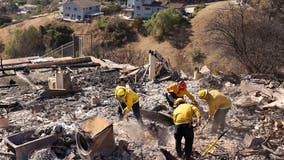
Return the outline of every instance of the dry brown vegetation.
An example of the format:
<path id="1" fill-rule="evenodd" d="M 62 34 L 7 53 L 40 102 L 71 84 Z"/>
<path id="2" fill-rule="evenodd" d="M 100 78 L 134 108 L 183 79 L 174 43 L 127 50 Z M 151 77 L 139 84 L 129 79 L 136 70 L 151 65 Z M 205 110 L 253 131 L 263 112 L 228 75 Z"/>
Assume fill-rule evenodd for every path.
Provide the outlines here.
<path id="1" fill-rule="evenodd" d="M 91 23 L 79 23 L 59 22 L 64 23 L 72 27 L 76 34 L 92 34 L 94 38 L 93 41 L 93 52 L 95 56 L 101 55 L 101 57 L 111 59 L 113 57 L 123 63 L 127 62 L 133 64 L 141 64 L 145 62 L 147 58 L 147 54 L 149 50 L 156 50 L 167 59 L 168 59 L 173 66 L 188 73 L 192 73 L 195 67 L 201 66 L 205 64 L 214 72 L 216 71 L 233 72 L 237 74 L 246 73 L 246 67 L 243 65 L 235 58 L 228 53 L 229 51 L 220 46 L 212 42 L 214 36 L 207 31 L 208 24 L 216 19 L 217 14 L 219 9 L 223 10 L 228 8 L 228 2 L 224 1 L 221 1 L 208 6 L 199 12 L 190 22 L 191 28 L 184 29 L 172 35 L 170 39 L 160 42 L 156 41 L 153 37 L 149 36 L 147 37 L 137 34 L 137 38 L 135 42 L 130 42 L 118 48 L 104 48 L 100 47 L 101 37 L 101 32 L 97 27 L 97 20 Z M 0 29 L 0 38 L 5 43 L 9 40 L 14 30 L 18 27 L 25 27 L 31 25 L 39 26 L 49 23 L 54 23 L 54 16 L 51 15 L 30 20 Z M 202 62 L 197 63 L 192 61 L 192 57 L 191 53 L 196 49 L 200 49 L 200 51 L 205 57 Z M 128 60 L 130 53 L 138 53 L 136 57 Z M 183 46 L 178 49 L 173 46 L 179 45 Z M 121 56 L 124 52 L 127 56 Z"/>

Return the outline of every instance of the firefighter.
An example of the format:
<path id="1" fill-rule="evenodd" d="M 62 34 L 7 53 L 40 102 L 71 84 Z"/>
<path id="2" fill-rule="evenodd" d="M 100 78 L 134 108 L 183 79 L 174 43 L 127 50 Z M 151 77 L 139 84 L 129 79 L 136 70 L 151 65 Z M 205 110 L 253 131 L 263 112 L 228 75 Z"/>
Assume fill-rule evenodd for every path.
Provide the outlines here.
<path id="1" fill-rule="evenodd" d="M 142 119 L 140 112 L 139 100 L 139 96 L 133 91 L 129 88 L 122 86 L 117 86 L 115 89 L 115 97 L 119 104 L 118 111 L 118 113 L 121 120 L 123 116 L 124 115 L 128 112 L 132 110 L 134 115 L 138 121 L 139 123 L 143 124 Z"/>
<path id="2" fill-rule="evenodd" d="M 232 103 L 229 97 L 226 96 L 222 93 L 217 90 L 213 90 L 209 91 L 207 89 L 203 89 L 198 92 L 198 96 L 202 99 L 206 101 L 208 103 L 209 113 L 208 122 L 212 120 L 212 119 L 214 116 L 212 128 L 212 133 L 216 133 L 218 129 L 219 127 L 221 132 L 222 131 L 223 131 L 225 127 L 226 123 L 225 122 L 226 115 L 229 109 L 231 108 L 232 104 Z"/>
<path id="3" fill-rule="evenodd" d="M 175 146 L 178 157 L 182 157 L 183 153 L 181 147 L 181 141 L 184 136 L 185 141 L 184 156 L 185 159 L 190 159 L 191 154 L 192 152 L 192 148 L 194 137 L 194 132 L 192 124 L 193 118 L 193 113 L 194 113 L 197 119 L 196 126 L 200 126 L 200 121 L 201 115 L 199 109 L 195 106 L 191 104 L 186 103 L 184 99 L 182 98 L 178 98 L 175 102 L 174 108 L 175 107 L 173 114 L 173 119 L 175 126 L 175 131 L 174 135 L 176 142 L 176 146 Z"/>
<path id="4" fill-rule="evenodd" d="M 181 82 L 170 84 L 172 85 L 167 86 L 164 90 L 164 94 L 170 106 L 173 107 L 174 103 L 177 98 L 184 98 L 184 94 L 185 95 L 192 101 L 192 103 L 197 105 L 197 103 L 195 99 L 187 89 L 186 83 L 183 81 L 179 81 Z"/>

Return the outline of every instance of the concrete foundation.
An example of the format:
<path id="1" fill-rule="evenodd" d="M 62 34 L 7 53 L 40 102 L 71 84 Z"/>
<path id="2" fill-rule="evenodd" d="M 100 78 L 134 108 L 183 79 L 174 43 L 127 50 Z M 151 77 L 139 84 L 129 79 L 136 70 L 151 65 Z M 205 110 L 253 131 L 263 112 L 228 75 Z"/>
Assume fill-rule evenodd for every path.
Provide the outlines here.
<path id="1" fill-rule="evenodd" d="M 16 160 L 27 160 L 31 155 L 33 152 L 34 151 L 40 149 L 45 148 L 53 144 L 57 140 L 57 136 L 53 135 L 49 135 L 33 140 L 30 141 L 28 140 L 35 131 L 34 129 L 30 130 L 29 130 L 14 134 L 4 138 L 4 141 L 8 146 L 15 154 L 16 156 Z"/>

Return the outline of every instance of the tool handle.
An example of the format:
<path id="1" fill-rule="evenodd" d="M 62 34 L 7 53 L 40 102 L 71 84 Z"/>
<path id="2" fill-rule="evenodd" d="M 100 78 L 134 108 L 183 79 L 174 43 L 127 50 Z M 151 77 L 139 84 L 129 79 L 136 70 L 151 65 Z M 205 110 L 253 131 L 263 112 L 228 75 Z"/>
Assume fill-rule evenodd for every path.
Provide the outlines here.
<path id="1" fill-rule="evenodd" d="M 222 133 L 218 138 L 218 140 L 227 133 L 229 129 L 228 129 Z"/>

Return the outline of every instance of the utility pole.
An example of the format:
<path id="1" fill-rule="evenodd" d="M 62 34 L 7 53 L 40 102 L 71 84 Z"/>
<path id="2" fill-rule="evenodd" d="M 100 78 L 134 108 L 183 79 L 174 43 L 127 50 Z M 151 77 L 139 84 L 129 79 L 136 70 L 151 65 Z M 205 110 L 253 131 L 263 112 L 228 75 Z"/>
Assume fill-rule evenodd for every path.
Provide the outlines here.
<path id="1" fill-rule="evenodd" d="M 0 54 L 1 64 L 2 74 L 5 75 L 7 73 L 5 73 L 2 61 L 2 56 Z"/>
<path id="2" fill-rule="evenodd" d="M 83 41 L 81 35 L 79 38 L 79 57 L 82 57 L 83 55 Z"/>

